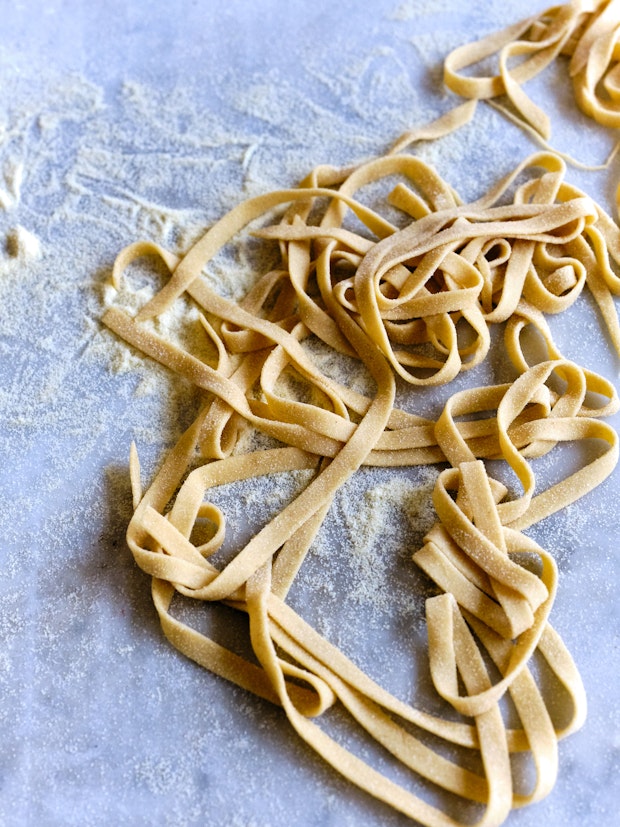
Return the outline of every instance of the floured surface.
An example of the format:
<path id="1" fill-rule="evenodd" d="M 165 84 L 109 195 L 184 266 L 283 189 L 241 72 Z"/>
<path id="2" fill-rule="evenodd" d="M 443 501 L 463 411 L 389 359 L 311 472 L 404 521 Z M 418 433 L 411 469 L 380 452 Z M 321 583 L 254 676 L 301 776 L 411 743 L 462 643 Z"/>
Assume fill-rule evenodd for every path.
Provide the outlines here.
<path id="1" fill-rule="evenodd" d="M 147 474 L 195 410 L 162 370 L 138 360 L 99 326 L 113 257 L 123 245 L 145 236 L 180 251 L 239 198 L 294 182 L 317 162 L 347 163 L 385 150 L 401 132 L 446 110 L 452 101 L 438 86 L 440 60 L 450 48 L 505 23 L 502 3 L 463 17 L 455 3 L 379 3 L 370 18 L 352 3 L 338 11 L 293 5 L 280 19 L 269 4 L 228 6 L 214 22 L 199 21 L 197 10 L 162 5 L 148 25 L 135 10 L 72 17 L 63 3 L 50 6 L 46 19 L 10 11 L 0 61 L 9 81 L 1 95 L 0 182 L 0 349 L 0 431 L 4 459 L 0 490 L 3 545 L 0 581 L 0 726 L 5 747 L 0 763 L 0 812 L 6 824 L 191 824 L 238 825 L 407 823 L 334 777 L 291 733 L 280 712 L 207 674 L 175 653 L 161 637 L 145 579 L 133 566 L 123 539 L 131 504 L 126 462 L 130 440 L 136 439 Z M 425 697 L 427 686 L 420 576 L 407 563 L 428 524 L 428 500 L 411 500 L 392 473 L 369 471 L 339 500 L 292 597 L 322 631 L 398 694 Z M 620 723 L 615 716 L 618 665 L 617 477 L 592 496 L 536 527 L 535 539 L 555 554 L 562 573 L 552 619 L 577 661 L 589 694 L 590 714 L 584 730 L 560 745 L 560 780 L 548 801 L 510 816 L 509 824 L 608 824 L 620 795 L 617 776 Z M 472 126 L 419 152 L 467 197 L 474 197 L 534 148 L 529 140 L 488 108 L 481 108 Z M 569 318 L 551 320 L 563 353 L 617 381 L 618 363 L 607 353 L 603 331 L 584 300 Z M 584 160 L 599 161 L 608 153 L 612 137 L 577 114 L 562 95 L 550 97 L 545 81 L 539 92 L 548 99 L 557 147 L 578 152 Z M 569 179 L 610 207 L 613 173 L 569 173 Z M 417 412 L 437 414 L 443 397 L 424 392 L 413 406 Z M 221 261 L 218 284 L 224 294 L 243 293 L 230 279 L 231 262 Z M 247 491 L 242 504 L 254 502 L 259 520 L 263 492 Z M 350 506 L 357 496 L 373 510 L 371 519 Z M 415 474 L 419 492 L 428 492 L 431 476 Z M 35 70 L 51 63 L 56 67 L 44 84 Z M 399 612 L 388 609 L 393 577 Z M 541 7 L 523 2 L 514 17 Z M 65 36 L 75 47 L 60 58 Z M 226 54 L 232 30 L 241 34 Z M 393 667 L 392 648 L 403 666 Z"/>

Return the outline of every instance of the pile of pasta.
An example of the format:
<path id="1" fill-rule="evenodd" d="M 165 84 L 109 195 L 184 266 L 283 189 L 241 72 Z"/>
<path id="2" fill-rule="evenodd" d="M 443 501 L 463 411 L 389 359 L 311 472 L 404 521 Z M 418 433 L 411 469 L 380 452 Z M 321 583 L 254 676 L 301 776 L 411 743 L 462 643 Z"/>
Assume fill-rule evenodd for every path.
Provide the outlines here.
<path id="1" fill-rule="evenodd" d="M 611 472 L 618 459 L 618 436 L 604 420 L 619 408 L 617 392 L 605 378 L 565 358 L 555 344 L 545 316 L 567 310 L 587 288 L 597 304 L 615 350 L 620 354 L 620 329 L 613 298 L 620 293 L 620 230 L 598 204 L 565 181 L 564 160 L 550 152 L 535 153 L 479 200 L 464 204 L 454 189 L 418 157 L 396 152 L 346 170 L 319 166 L 297 187 L 247 199 L 222 218 L 181 258 L 151 242 L 135 243 L 118 255 L 112 279 L 118 288 L 132 261 L 156 255 L 170 273 L 166 283 L 134 315 L 116 305 L 107 310 L 103 322 L 128 343 L 184 378 L 201 393 L 199 414 L 165 458 L 152 483 L 144 491 L 136 447 L 132 446 L 130 464 L 134 510 L 126 537 L 137 564 L 152 577 L 152 595 L 165 635 L 180 651 L 209 670 L 282 707 L 295 731 L 340 774 L 373 796 L 427 827 L 453 827 L 461 823 L 434 799 L 393 780 L 333 738 L 320 723 L 322 713 L 339 704 L 366 733 L 435 792 L 438 788 L 480 806 L 479 826 L 501 825 L 511 810 L 539 800 L 551 790 L 558 770 L 558 740 L 582 726 L 586 708 L 584 689 L 573 660 L 549 619 L 558 582 L 554 558 L 523 531 L 596 488 Z M 430 675 L 447 713 L 434 715 L 389 693 L 289 606 L 287 596 L 339 489 L 363 466 L 399 467 L 441 464 L 433 495 L 437 521 L 412 559 L 436 585 L 426 605 Z M 215 486 L 302 469 L 312 472 L 307 486 L 223 565 L 211 562 L 226 537 L 226 517 L 208 497 Z M 278 250 L 278 264 L 261 275 L 240 303 L 218 295 L 206 276 L 210 260 L 258 218 L 254 235 Z M 482 363 L 490 351 L 490 327 L 500 323 L 515 380 L 453 392 L 436 420 L 395 406 L 396 388 L 408 388 L 412 410 L 417 387 L 444 385 Z M 254 661 L 246 660 L 179 620 L 171 607 L 175 593 L 200 601 L 221 602 L 247 614 Z M 159 333 L 153 322 L 181 300 L 197 307 L 212 359 Z M 581 467 L 541 491 L 531 462 L 563 445 L 582 442 L 597 446 Z M 307 342 L 318 340 L 337 357 L 360 361 L 373 388 L 362 394 L 324 372 Z M 541 657 L 569 697 L 572 713 L 558 724 L 532 659 Z M 239 437 L 250 427 L 270 436 L 278 447 L 244 453 Z M 393 182 L 386 211 L 365 205 L 364 187 Z M 529 752 L 536 776 L 528 788 L 514 781 L 514 759 Z M 545 23 L 549 30 L 564 15 L 582 21 L 585 2 L 554 12 Z M 417 137 L 436 137 L 453 127 L 460 114 L 419 131 Z M 488 471 L 499 461 L 512 472 L 513 491 Z M 543 357 L 534 361 L 523 342 L 534 335 Z M 197 523 L 212 525 L 209 540 L 195 541 Z M 292 376 L 305 393 L 293 397 L 283 378 Z"/>

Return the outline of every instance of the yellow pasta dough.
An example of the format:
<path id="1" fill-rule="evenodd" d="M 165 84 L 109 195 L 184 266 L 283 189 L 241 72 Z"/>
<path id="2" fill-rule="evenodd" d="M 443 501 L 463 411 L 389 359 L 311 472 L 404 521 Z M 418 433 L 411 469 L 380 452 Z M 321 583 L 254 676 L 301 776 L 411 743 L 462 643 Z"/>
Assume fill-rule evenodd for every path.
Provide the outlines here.
<path id="1" fill-rule="evenodd" d="M 552 789 L 557 770 L 557 741 L 583 724 L 586 698 L 576 667 L 549 619 L 558 583 L 554 559 L 522 531 L 595 488 L 613 470 L 618 458 L 618 435 L 603 419 L 619 408 L 615 388 L 602 377 L 561 356 L 543 314 L 563 312 L 589 288 L 619 354 L 620 329 L 613 299 L 620 289 L 611 261 L 620 262 L 620 230 L 595 202 L 565 181 L 565 162 L 549 151 L 533 155 L 476 202 L 463 203 L 453 188 L 419 158 L 398 153 L 412 141 L 439 137 L 472 117 L 469 103 L 424 129 L 404 136 L 391 153 L 348 170 L 318 167 L 297 188 L 269 193 L 243 202 L 221 219 L 181 258 L 151 243 L 134 244 L 119 255 L 112 278 L 119 287 L 125 270 L 137 257 L 158 256 L 171 273 L 165 285 L 133 316 L 117 306 L 106 311 L 104 323 L 131 345 L 191 382 L 201 393 L 201 410 L 144 492 L 135 446 L 130 461 L 134 508 L 126 539 L 138 565 L 152 577 L 152 596 L 166 636 L 180 651 L 213 672 L 281 706 L 296 732 L 345 778 L 418 823 L 432 827 L 454 827 L 461 822 L 381 772 L 330 737 L 320 725 L 320 715 L 336 703 L 399 762 L 430 784 L 482 806 L 478 825 L 500 825 L 512 809 L 537 801 Z M 287 594 L 339 489 L 363 466 L 411 466 L 442 463 L 432 499 L 438 520 L 412 558 L 437 586 L 426 605 L 431 678 L 452 714 L 432 715 L 391 695 L 287 605 Z M 601 120 L 616 112 L 614 103 L 599 101 L 600 66 L 615 58 L 610 27 L 616 3 L 581 3 L 557 8 L 478 45 L 473 51 L 456 50 L 446 63 L 446 80 L 457 92 L 479 98 L 504 93 L 544 135 L 547 124 L 517 87 L 560 52 L 570 52 L 581 104 Z M 219 568 L 209 561 L 225 539 L 225 516 L 208 500 L 211 487 L 302 468 L 313 474 L 306 488 Z M 239 304 L 217 294 L 203 277 L 210 260 L 248 224 L 279 209 L 279 221 L 255 230 L 255 236 L 279 244 L 280 259 Z M 394 406 L 397 381 L 409 387 L 413 402 L 417 387 L 445 384 L 482 362 L 490 351 L 490 326 L 505 322 L 505 348 L 517 376 L 515 382 L 454 392 L 436 421 Z M 178 620 L 170 610 L 174 593 L 203 601 L 221 601 L 249 615 L 249 637 L 258 663 L 247 661 Z M 214 354 L 212 361 L 165 338 L 150 322 L 182 298 L 195 303 Z M 531 461 L 561 444 L 595 440 L 601 447 L 595 458 L 545 490 L 539 490 Z M 361 361 L 375 389 L 362 395 L 323 373 L 305 341 L 316 337 L 336 355 Z M 541 656 L 571 698 L 574 713 L 558 727 L 530 662 Z M 359 191 L 370 183 L 398 179 L 388 199 L 403 219 L 397 225 L 362 202 Z M 501 75 L 472 81 L 457 74 L 471 62 L 501 50 Z M 282 446 L 247 454 L 237 451 L 238 433 L 248 425 L 274 438 Z M 514 789 L 512 755 L 529 751 L 537 774 L 530 791 Z M 530 365 L 521 342 L 525 329 L 536 331 L 547 355 Z M 480 769 L 473 769 L 432 744 L 441 742 L 477 752 Z M 487 460 L 503 461 L 521 489 L 512 492 L 490 474 Z M 312 392 L 298 398 L 282 393 L 280 379 L 288 373 Z M 191 534 L 201 518 L 213 523 L 213 537 L 197 546 Z M 504 697 L 510 697 L 519 723 L 507 725 Z M 615 98 L 614 73 L 604 84 L 610 100 Z M 526 55 L 517 69 L 507 67 L 512 55 Z"/>

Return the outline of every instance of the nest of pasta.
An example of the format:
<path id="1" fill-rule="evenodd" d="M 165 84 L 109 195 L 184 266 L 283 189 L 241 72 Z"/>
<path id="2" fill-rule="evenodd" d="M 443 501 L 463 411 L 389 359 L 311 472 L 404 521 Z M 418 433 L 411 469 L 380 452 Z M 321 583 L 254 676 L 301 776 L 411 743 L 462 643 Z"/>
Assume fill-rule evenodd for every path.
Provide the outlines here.
<path id="1" fill-rule="evenodd" d="M 565 162 L 547 150 L 530 157 L 480 199 L 467 204 L 432 167 L 400 150 L 418 138 L 436 138 L 470 119 L 474 109 L 468 103 L 428 127 L 405 135 L 391 154 L 346 170 L 319 166 L 297 188 L 267 193 L 241 203 L 217 223 L 181 258 L 147 241 L 132 245 L 120 254 L 112 277 L 117 287 L 134 259 L 157 255 L 170 273 L 165 285 L 134 315 L 114 306 L 103 321 L 124 340 L 188 380 L 201 394 L 200 412 L 144 491 L 135 446 L 131 460 L 134 513 L 126 537 L 138 565 L 153 577 L 152 594 L 166 636 L 181 651 L 210 670 L 282 706 L 297 733 L 346 778 L 423 825 L 453 825 L 459 823 L 342 746 L 314 720 L 337 702 L 395 758 L 428 782 L 486 808 L 480 824 L 500 824 L 512 808 L 538 800 L 550 791 L 557 773 L 557 741 L 583 724 L 586 697 L 576 667 L 549 619 L 558 581 L 554 558 L 523 531 L 592 490 L 614 470 L 619 438 L 603 418 L 619 409 L 616 391 L 606 379 L 564 358 L 554 342 L 545 316 L 567 310 L 587 288 L 596 302 L 614 348 L 620 354 L 620 330 L 613 297 L 620 292 L 620 230 L 598 204 L 565 181 Z M 452 712 L 441 718 L 393 697 L 289 607 L 286 597 L 338 490 L 363 466 L 411 466 L 441 463 L 433 498 L 437 521 L 413 559 L 437 587 L 426 603 L 431 681 Z M 456 92 L 479 99 L 504 94 L 543 136 L 549 130 L 518 86 L 560 53 L 568 53 L 580 104 L 600 121 L 616 123 L 617 3 L 561 6 L 448 57 L 445 80 Z M 225 541 L 225 515 L 208 499 L 211 487 L 298 468 L 313 471 L 309 484 L 222 567 L 209 561 Z M 255 230 L 255 236 L 278 248 L 278 260 L 239 303 L 219 296 L 205 276 L 210 261 L 242 228 L 280 209 L 278 221 Z M 202 601 L 222 602 L 248 614 L 250 641 L 258 663 L 247 661 L 181 622 L 170 610 L 174 593 Z M 515 381 L 455 391 L 436 420 L 413 412 L 418 387 L 444 385 L 483 362 L 490 350 L 492 325 L 504 323 L 504 346 L 514 371 Z M 596 440 L 602 449 L 576 472 L 540 491 L 531 462 L 562 444 Z M 213 355 L 210 359 L 157 333 L 151 322 L 182 299 L 194 305 Z M 359 361 L 373 382 L 365 394 L 328 375 L 303 343 L 311 336 L 337 357 Z M 573 709 L 570 719 L 558 727 L 530 663 L 536 651 L 567 690 Z M 411 724 L 442 742 L 479 752 L 482 772 L 471 770 L 411 732 Z M 397 179 L 387 201 L 396 220 L 366 205 L 360 195 L 366 185 Z M 510 757 L 530 751 L 537 776 L 530 790 L 515 790 Z M 501 70 L 495 78 L 461 79 L 457 71 L 497 51 Z M 279 447 L 244 454 L 238 438 L 250 426 L 275 439 Z M 512 471 L 519 490 L 511 491 L 489 472 L 489 460 L 500 460 Z M 537 333 L 543 353 L 535 362 L 527 359 L 523 332 Z M 281 377 L 294 372 L 306 390 L 297 397 L 282 392 Z M 212 537 L 198 545 L 192 535 L 199 519 L 212 523 Z M 397 382 L 409 389 L 411 404 L 406 410 L 395 405 Z M 520 724 L 509 727 L 501 703 L 510 696 Z M 527 56 L 515 70 L 508 65 L 514 55 Z"/>

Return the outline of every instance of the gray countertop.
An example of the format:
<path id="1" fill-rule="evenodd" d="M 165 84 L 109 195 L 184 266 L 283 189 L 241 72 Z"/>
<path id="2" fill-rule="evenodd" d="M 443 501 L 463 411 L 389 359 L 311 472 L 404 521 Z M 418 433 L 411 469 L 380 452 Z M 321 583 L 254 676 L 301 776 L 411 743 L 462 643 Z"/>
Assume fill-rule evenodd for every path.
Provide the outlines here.
<path id="1" fill-rule="evenodd" d="M 72 2 L 65 0 L 5 2 L 0 5 L 0 509 L 0 820 L 7 827 L 71 825 L 212 825 L 219 827 L 405 825 L 408 821 L 337 778 L 296 736 L 280 711 L 207 673 L 172 649 L 163 638 L 150 598 L 148 578 L 134 565 L 123 538 L 132 507 L 126 464 L 131 440 L 138 443 L 146 479 L 192 413 L 185 388 L 126 353 L 100 325 L 112 263 L 120 248 L 145 236 L 180 250 L 241 197 L 293 184 L 317 163 L 345 164 L 385 151 L 404 130 L 430 120 L 455 102 L 441 87 L 441 61 L 449 49 L 543 7 L 533 0 L 506 3 L 411 0 L 256 2 Z M 618 675 L 620 671 L 618 472 L 598 490 L 532 531 L 557 558 L 561 579 L 552 618 L 581 670 L 590 703 L 585 728 L 560 744 L 560 778 L 546 801 L 508 817 L 511 827 L 599 827 L 613 824 L 620 804 Z M 408 518 L 393 498 L 403 528 L 366 550 L 365 568 L 354 570 L 346 560 L 346 531 L 357 531 L 344 492 L 328 527 L 339 537 L 333 569 L 310 564 L 292 597 L 302 612 L 395 692 L 423 705 L 429 701 L 423 640 L 423 596 L 417 594 L 409 557 L 428 525 L 428 508 Z M 485 106 L 472 126 L 420 152 L 470 199 L 537 148 L 528 137 Z M 605 157 L 614 137 L 577 113 L 559 67 L 531 87 L 553 119 L 553 145 L 595 163 Z M 566 314 L 550 321 L 566 355 L 618 382 L 619 366 L 587 297 Z M 618 164 L 607 172 L 569 171 L 569 178 L 611 211 Z M 361 475 L 364 496 L 396 491 L 390 471 L 374 470 Z M 224 614 L 210 621 L 232 640 L 243 634 Z M 420 404 L 435 411 L 441 395 L 420 394 Z M 338 718 L 332 724 L 345 741 L 354 737 Z M 433 474 L 425 470 L 410 477 L 428 487 Z M 241 497 L 248 510 L 258 495 L 251 489 Z M 372 594 L 363 579 L 371 568 L 375 578 Z"/>

